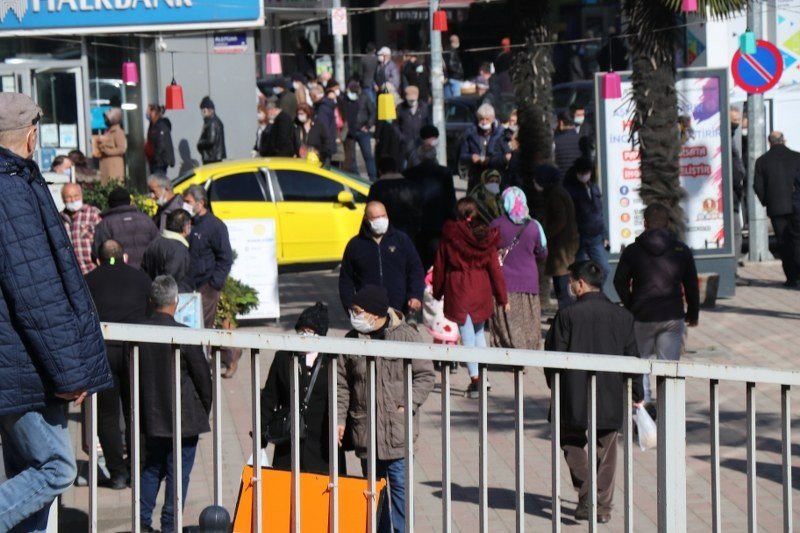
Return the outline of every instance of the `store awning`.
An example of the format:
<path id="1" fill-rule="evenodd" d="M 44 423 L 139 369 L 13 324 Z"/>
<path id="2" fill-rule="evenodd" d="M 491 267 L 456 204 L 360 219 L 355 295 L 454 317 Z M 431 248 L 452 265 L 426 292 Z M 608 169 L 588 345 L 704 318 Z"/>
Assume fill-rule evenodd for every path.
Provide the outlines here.
<path id="1" fill-rule="evenodd" d="M 428 9 L 430 2 L 427 0 L 386 0 L 379 6 L 383 9 Z M 441 8 L 451 8 L 449 9 L 465 8 L 469 7 L 473 2 L 473 0 L 440 0 L 439 4 Z"/>

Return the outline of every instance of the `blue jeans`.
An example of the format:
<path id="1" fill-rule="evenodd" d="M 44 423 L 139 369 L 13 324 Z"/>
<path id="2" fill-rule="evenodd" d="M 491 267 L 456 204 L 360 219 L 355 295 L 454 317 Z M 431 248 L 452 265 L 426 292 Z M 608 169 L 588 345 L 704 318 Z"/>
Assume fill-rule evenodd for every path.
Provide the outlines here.
<path id="1" fill-rule="evenodd" d="M 574 302 L 574 297 L 570 294 L 569 287 L 570 275 L 564 275 L 562 276 L 554 276 L 553 279 L 554 290 L 558 303 L 558 309 L 560 310 L 565 308 Z"/>
<path id="2" fill-rule="evenodd" d="M 381 515 L 377 531 L 381 533 L 405 533 L 405 459 L 398 459 L 394 460 L 376 460 L 376 479 L 383 478 L 388 479 L 389 498 L 380 510 Z M 367 460 L 362 458 L 361 462 L 363 475 L 367 476 Z M 387 504 L 390 508 L 390 512 L 386 512 Z"/>
<path id="3" fill-rule="evenodd" d="M 369 97 L 374 106 L 375 103 L 376 105 L 377 96 L 375 91 L 373 87 L 369 86 L 370 87 L 362 87 L 362 93 Z"/>
<path id="4" fill-rule="evenodd" d="M 609 259 L 608 252 L 605 248 L 604 243 L 604 236 L 601 234 L 591 237 L 581 236 L 579 249 L 576 256 L 576 261 L 582 261 L 591 260 L 597 263 L 602 269 L 604 276 L 604 281 L 607 279 L 610 271 L 609 266 Z"/>
<path id="5" fill-rule="evenodd" d="M 461 96 L 461 81 L 459 80 L 449 79 L 444 85 L 444 98 L 448 98 L 457 97 Z"/>
<path id="6" fill-rule="evenodd" d="M 0 436 L 7 480 L 0 485 L 0 531 L 31 532 L 46 532 L 50 503 L 73 484 L 77 473 L 75 458 L 67 425 L 65 406 L 60 404 L 48 406 L 39 410 L 0 416 Z"/>
<path id="7" fill-rule="evenodd" d="M 471 317 L 467 314 L 465 323 L 459 326 L 459 332 L 461 336 L 463 346 L 478 347 L 486 347 L 486 340 L 484 332 L 485 322 L 481 322 L 477 324 L 473 324 Z M 467 362 L 468 375 L 473 378 L 478 376 L 478 363 Z"/>
<path id="8" fill-rule="evenodd" d="M 152 514 L 160 487 L 161 481 L 166 478 L 165 494 L 161 517 L 161 528 L 163 532 L 172 532 L 174 528 L 174 504 L 172 439 L 163 437 L 146 437 L 145 460 L 141 473 L 141 501 L 140 516 L 142 525 L 152 526 Z M 190 475 L 194 462 L 198 441 L 198 436 L 182 438 L 182 487 L 183 501 L 185 505 Z"/>
<path id="9" fill-rule="evenodd" d="M 350 163 L 350 168 L 345 170 L 358 174 L 358 167 L 355 149 L 355 143 L 358 144 L 366 165 L 368 175 L 371 181 L 377 180 L 377 172 L 376 165 L 371 146 L 371 133 L 362 131 L 357 131 L 353 132 L 349 132 L 346 141 L 345 149 L 349 152 L 346 158 Z"/>

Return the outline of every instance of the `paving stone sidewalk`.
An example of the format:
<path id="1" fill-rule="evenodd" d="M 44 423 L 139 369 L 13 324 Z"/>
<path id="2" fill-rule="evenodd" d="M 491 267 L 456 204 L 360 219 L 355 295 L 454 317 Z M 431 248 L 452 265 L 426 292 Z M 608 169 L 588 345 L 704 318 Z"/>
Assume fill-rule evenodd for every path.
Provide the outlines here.
<path id="1" fill-rule="evenodd" d="M 744 267 L 739 273 L 752 284 L 737 288 L 736 297 L 718 301 L 716 309 L 701 312 L 700 326 L 690 331 L 684 360 L 794 370 L 800 357 L 800 293 L 780 286 L 781 270 L 777 263 Z M 513 385 L 511 372 L 491 372 L 492 391 L 489 400 L 489 479 L 490 531 L 511 531 L 515 530 Z M 549 428 L 547 421 L 549 393 L 540 369 L 530 369 L 525 376 L 525 523 L 527 531 L 545 531 L 550 529 L 551 479 Z M 462 396 L 468 380 L 463 368 L 452 380 L 452 457 L 453 531 L 478 531 L 478 403 Z M 746 531 L 747 514 L 745 384 L 720 383 L 721 458 L 723 531 Z M 687 383 L 687 524 L 689 531 L 708 531 L 711 527 L 711 508 L 708 381 L 691 379 Z M 778 386 L 757 386 L 758 520 L 760 531 L 782 530 L 780 392 Z M 415 479 L 416 532 L 441 531 L 441 397 L 438 385 L 420 411 L 421 432 L 416 448 Z M 250 360 L 245 353 L 236 377 L 223 383 L 224 506 L 233 513 L 242 466 L 250 453 Z M 329 303 L 332 316 L 332 335 L 343 336 L 348 321 L 337 299 L 337 272 L 328 270 L 280 275 L 282 319 L 279 323 L 245 324 L 243 330 L 289 331 L 302 310 L 319 299 Z M 634 522 L 636 531 L 656 531 L 657 508 L 656 453 L 634 449 Z M 201 510 L 213 500 L 212 448 L 210 434 L 201 438 L 184 514 L 186 524 L 196 524 Z M 130 490 L 99 489 L 101 531 L 130 531 Z M 60 517 L 63 531 L 85 531 L 88 489 L 76 486 L 63 497 Z M 565 531 L 586 530 L 586 524 L 573 521 L 572 516 L 577 500 L 562 458 L 562 520 Z M 600 528 L 609 531 L 622 531 L 622 455 L 620 451 L 615 499 L 617 507 L 610 523 Z M 800 448 L 792 446 L 793 500 L 800 503 Z M 792 442 L 800 442 L 800 420 L 793 416 Z M 262 386 L 271 360 L 271 353 L 261 358 Z M 350 455 L 347 465 L 351 474 L 361 473 L 356 460 Z M 794 505 L 794 522 L 800 524 L 800 505 Z M 793 412 L 798 413 L 797 392 L 792 399 Z M 73 432 L 78 443 L 77 423 Z"/>

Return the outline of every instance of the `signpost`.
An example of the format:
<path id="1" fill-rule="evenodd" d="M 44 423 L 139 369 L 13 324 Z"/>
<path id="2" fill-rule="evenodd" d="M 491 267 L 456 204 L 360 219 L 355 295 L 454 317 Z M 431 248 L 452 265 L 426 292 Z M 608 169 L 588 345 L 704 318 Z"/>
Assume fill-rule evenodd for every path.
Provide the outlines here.
<path id="1" fill-rule="evenodd" d="M 756 54 L 744 54 L 738 49 L 734 55 L 731 64 L 731 71 L 736 85 L 751 94 L 758 94 L 766 92 L 772 88 L 779 82 L 783 69 L 783 60 L 781 52 L 772 43 L 762 40 L 757 40 Z"/>

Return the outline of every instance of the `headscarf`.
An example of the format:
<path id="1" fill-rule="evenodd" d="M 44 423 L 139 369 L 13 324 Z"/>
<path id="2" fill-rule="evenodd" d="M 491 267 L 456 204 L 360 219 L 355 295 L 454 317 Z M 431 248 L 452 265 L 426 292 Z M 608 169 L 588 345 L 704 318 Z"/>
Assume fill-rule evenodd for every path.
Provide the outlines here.
<path id="1" fill-rule="evenodd" d="M 515 186 L 505 188 L 501 195 L 504 209 L 510 220 L 515 224 L 520 225 L 530 218 L 529 210 L 526 197 L 523 191 Z"/>
<path id="2" fill-rule="evenodd" d="M 480 177 L 480 183 L 474 187 L 472 191 L 470 191 L 468 196 L 474 199 L 478 204 L 479 215 L 487 225 L 503 214 L 499 199 L 501 194 L 495 195 L 486 190 L 485 185 L 491 177 L 500 176 L 500 173 L 494 169 L 488 169 L 483 171 Z"/>
<path id="3" fill-rule="evenodd" d="M 526 220 L 532 220 L 538 227 L 542 249 L 547 247 L 547 239 L 541 224 L 535 219 L 531 219 L 526 197 L 523 191 L 515 186 L 505 188 L 501 196 L 504 210 L 511 221 L 515 224 L 520 225 L 526 222 Z"/>

